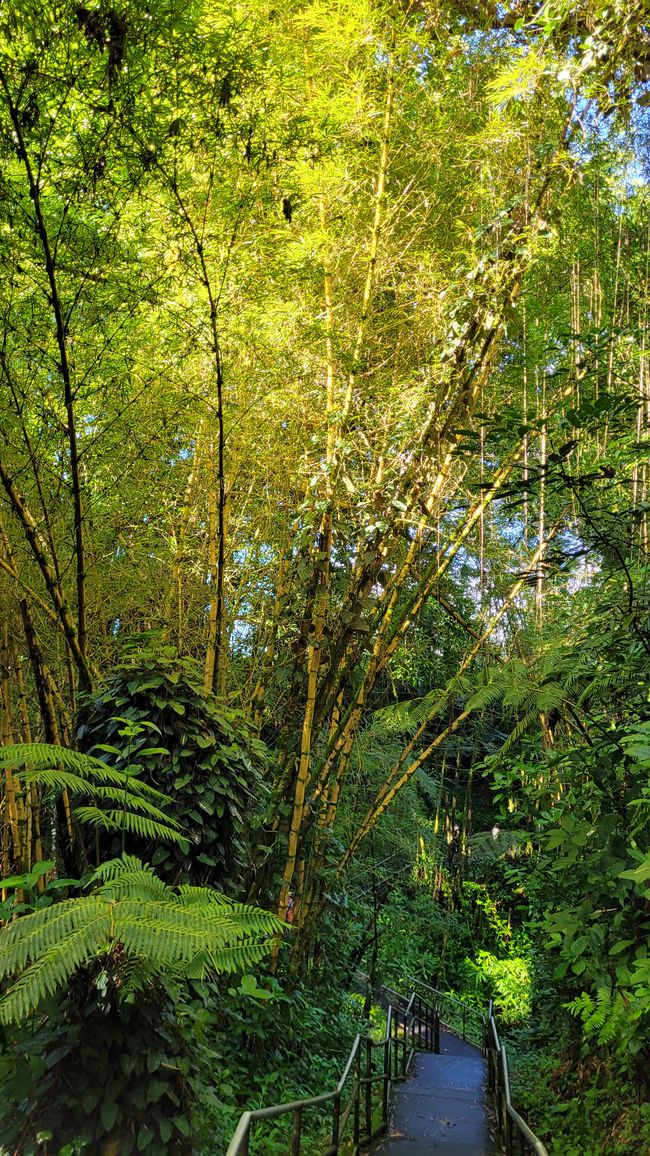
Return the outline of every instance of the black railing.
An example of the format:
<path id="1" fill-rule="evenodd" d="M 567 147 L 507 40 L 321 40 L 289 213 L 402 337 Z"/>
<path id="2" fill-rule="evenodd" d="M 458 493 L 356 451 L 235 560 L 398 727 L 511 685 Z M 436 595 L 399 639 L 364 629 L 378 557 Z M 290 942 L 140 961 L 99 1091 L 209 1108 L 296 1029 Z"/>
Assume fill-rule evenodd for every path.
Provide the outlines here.
<path id="1" fill-rule="evenodd" d="M 446 1028 L 485 1051 L 487 1059 L 488 1093 L 492 1101 L 501 1151 L 508 1156 L 548 1156 L 547 1149 L 512 1106 L 506 1051 L 499 1038 L 491 1001 L 486 1014 L 454 997 L 413 979 L 415 990 L 408 999 L 384 986 L 378 994 L 387 1010 L 386 1032 L 382 1040 L 376 1041 L 363 1034 L 357 1035 L 340 1079 L 334 1090 L 314 1097 L 244 1112 L 225 1156 L 249 1156 L 250 1143 L 257 1127 L 284 1115 L 293 1116 L 287 1156 L 302 1156 L 303 1118 L 310 1110 L 328 1106 L 331 1110 L 331 1140 L 322 1148 L 322 1156 L 337 1156 L 344 1147 L 347 1156 L 355 1156 L 388 1126 L 392 1084 L 406 1078 L 415 1050 L 440 1053 L 440 1028 Z"/>
<path id="2" fill-rule="evenodd" d="M 408 982 L 427 993 L 427 997 L 431 1001 L 438 1016 L 440 1025 L 473 1044 L 477 1047 L 483 1049 L 485 1045 L 486 1015 L 480 1010 L 451 995 L 440 991 L 410 976 Z"/>
<path id="3" fill-rule="evenodd" d="M 418 994 L 413 993 L 407 1002 L 395 992 L 396 1002 L 388 1006 L 386 1029 L 383 1039 L 378 1042 L 363 1034 L 357 1035 L 340 1079 L 334 1091 L 297 1101 L 244 1112 L 225 1156 L 248 1156 L 251 1140 L 258 1126 L 284 1115 L 292 1115 L 292 1125 L 287 1156 L 301 1156 L 304 1118 L 309 1111 L 327 1105 L 331 1107 L 331 1141 L 323 1149 L 323 1156 L 337 1156 L 343 1147 L 354 1156 L 360 1151 L 361 1147 L 386 1130 L 389 1121 L 391 1090 L 393 1083 L 406 1078 L 415 1050 L 439 1051 L 439 1024 L 434 1007 Z"/>
<path id="4" fill-rule="evenodd" d="M 526 1156 L 530 1153 L 534 1153 L 538 1156 L 549 1156 L 546 1148 L 514 1108 L 511 1101 L 508 1066 L 505 1045 L 500 1041 L 493 1013 L 492 1001 L 490 1001 L 487 1020 L 485 1045 L 488 1065 L 488 1091 L 493 1101 L 500 1143 L 505 1156 Z"/>

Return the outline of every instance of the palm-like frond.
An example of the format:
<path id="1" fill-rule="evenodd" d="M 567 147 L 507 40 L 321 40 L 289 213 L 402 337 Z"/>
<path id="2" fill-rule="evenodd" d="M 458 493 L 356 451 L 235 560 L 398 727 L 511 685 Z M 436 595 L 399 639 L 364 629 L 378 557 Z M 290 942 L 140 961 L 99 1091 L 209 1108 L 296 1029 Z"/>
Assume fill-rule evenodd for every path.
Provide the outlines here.
<path id="1" fill-rule="evenodd" d="M 497 681 L 480 685 L 474 689 L 467 703 L 467 708 L 473 711 L 483 710 L 501 700 L 504 694 L 504 686 Z"/>
<path id="2" fill-rule="evenodd" d="M 539 711 L 535 705 L 534 707 L 521 717 L 502 745 L 500 753 L 505 756 L 512 748 L 523 736 L 529 730 L 539 725 Z"/>
<path id="3" fill-rule="evenodd" d="M 92 785 L 105 786 L 128 787 L 131 792 L 154 800 L 168 802 L 168 796 L 132 775 L 114 768 L 97 758 L 55 744 L 31 743 L 27 744 L 15 744 L 0 748 L 0 768 L 24 769 L 23 774 L 25 781 L 48 786 L 48 772 L 70 773 L 83 781 L 86 790 Z"/>
<path id="4" fill-rule="evenodd" d="M 168 796 L 139 780 L 136 776 L 109 766 L 99 759 L 55 745 L 37 743 L 33 744 L 16 744 L 0 749 L 0 768 L 21 769 L 24 784 L 34 784 L 49 792 L 60 793 L 67 790 L 72 799 L 80 796 L 96 801 L 96 805 L 82 803 L 73 808 L 75 816 L 81 823 L 109 831 L 126 830 L 146 839 L 181 842 L 184 838 L 179 824 L 160 807 L 172 802 Z"/>
<path id="5" fill-rule="evenodd" d="M 198 976 L 211 969 L 219 973 L 249 969 L 269 951 L 269 938 L 282 932 L 284 924 L 270 913 L 249 905 L 239 904 L 206 889 L 186 887 L 178 893 L 158 879 L 152 870 L 130 855 L 103 865 L 94 876 L 98 885 L 92 895 L 63 901 L 21 918 L 5 927 L 0 936 L 0 981 L 17 977 L 0 1003 L 0 1023 L 19 1022 L 33 1012 L 47 995 L 54 995 L 64 987 L 76 970 L 100 954 L 120 943 L 128 956 L 142 961 L 147 974 L 171 973 Z"/>

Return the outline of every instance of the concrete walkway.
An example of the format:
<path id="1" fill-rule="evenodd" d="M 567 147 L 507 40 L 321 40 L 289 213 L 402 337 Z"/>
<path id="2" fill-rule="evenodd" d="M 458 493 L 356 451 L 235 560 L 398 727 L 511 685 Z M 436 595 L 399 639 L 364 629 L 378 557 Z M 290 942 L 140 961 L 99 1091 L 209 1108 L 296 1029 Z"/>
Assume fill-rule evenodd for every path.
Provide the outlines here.
<path id="1" fill-rule="evenodd" d="M 442 1156 L 488 1156 L 496 1151 L 490 1138 L 484 1101 L 486 1074 L 486 1063 L 479 1049 L 447 1032 L 441 1032 L 441 1054 L 419 1053 L 415 1055 L 408 1080 L 395 1086 L 392 1118 L 388 1134 L 370 1151 L 377 1156 L 431 1156 L 438 1153 Z"/>

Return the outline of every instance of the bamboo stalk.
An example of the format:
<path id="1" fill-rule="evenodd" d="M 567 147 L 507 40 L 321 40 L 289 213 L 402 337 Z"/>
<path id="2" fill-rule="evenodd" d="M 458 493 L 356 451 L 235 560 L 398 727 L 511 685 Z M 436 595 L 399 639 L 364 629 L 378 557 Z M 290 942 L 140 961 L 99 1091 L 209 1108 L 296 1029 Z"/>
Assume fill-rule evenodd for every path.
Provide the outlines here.
<path id="1" fill-rule="evenodd" d="M 24 499 L 4 463 L 0 460 L 0 480 L 3 485 L 13 511 L 21 524 L 40 570 L 60 621 L 67 642 L 76 664 L 81 685 L 88 688 L 91 684 L 91 673 L 83 650 L 81 646 L 76 626 L 63 591 L 57 580 L 56 576 L 48 557 L 47 546 L 39 531 L 35 520 Z"/>
<path id="2" fill-rule="evenodd" d="M 5 836 L 5 847 L 11 847 L 13 869 L 19 872 L 23 869 L 24 859 L 20 836 L 21 820 L 21 788 L 18 775 L 8 766 L 5 770 L 5 823 L 7 830 Z M 2 718 L 1 723 L 1 740 L 3 746 L 11 746 L 14 741 L 12 721 L 11 662 L 10 656 L 8 615 L 5 610 L 1 654 L 2 674 L 0 690 Z"/>
<path id="3" fill-rule="evenodd" d="M 400 610 L 399 616 L 395 614 L 399 591 L 394 591 L 376 636 L 369 662 L 361 681 L 354 701 L 341 723 L 334 745 L 330 747 L 319 773 L 315 789 L 318 794 L 329 777 L 332 767 L 345 746 L 349 735 L 355 733 L 361 718 L 367 697 L 378 675 L 385 667 L 432 590 L 446 571 L 478 520 L 481 512 L 495 497 L 508 478 L 515 462 L 514 455 L 497 473 L 490 489 L 484 492 L 483 497 L 478 501 L 441 559 L 436 555 L 421 577 L 419 586 Z"/>
<path id="4" fill-rule="evenodd" d="M 418 754 L 404 776 L 401 771 L 433 719 L 450 696 L 448 690 L 433 703 L 426 717 L 389 772 L 372 805 L 368 811 L 344 858 L 347 863 L 360 843 L 384 809 L 383 802 L 388 797 L 393 798 L 392 784 L 396 779 L 403 785 L 409 780 L 413 766 L 418 769 L 429 755 Z M 559 528 L 559 521 L 553 527 L 547 539 L 539 545 L 529 561 L 526 569 L 514 584 L 508 594 L 482 634 L 463 661 L 455 677 L 457 678 L 466 671 L 489 638 L 523 587 L 528 577 L 534 572 L 550 541 Z M 433 746 L 425 748 L 428 753 L 440 744 L 436 739 Z M 469 712 L 465 712 L 459 719 L 463 721 Z M 444 738 L 449 732 L 448 727 L 443 733 Z M 342 859 L 341 868 L 345 865 Z"/>
<path id="5" fill-rule="evenodd" d="M 28 182 L 34 213 L 35 231 L 41 246 L 49 288 L 49 300 L 54 317 L 59 361 L 59 370 L 63 387 L 71 487 L 73 496 L 77 607 L 77 621 L 73 639 L 79 655 L 77 666 L 80 684 L 86 691 L 91 687 L 91 681 L 87 658 L 86 571 L 83 503 L 72 377 L 67 348 L 67 335 L 70 317 L 65 315 L 60 295 L 55 263 L 48 230 L 41 202 L 40 173 L 33 170 L 24 134 L 20 111 L 11 93 L 6 75 L 0 67 L 0 83 L 5 93 L 9 112 Z M 10 492 L 3 476 L 3 482 L 11 499 Z M 60 589 L 58 578 L 55 586 Z"/>
<path id="6" fill-rule="evenodd" d="M 177 643 L 181 646 L 181 628 L 182 616 L 180 582 L 181 568 L 192 510 L 192 500 L 197 479 L 201 455 L 203 430 L 205 419 L 202 415 L 200 419 L 194 441 L 194 451 L 192 461 L 185 488 L 176 537 L 176 542 L 169 583 L 163 614 L 163 641 L 168 641 L 171 633 L 172 625 L 172 608 L 176 598 L 178 603 L 177 614 Z"/>
<path id="7" fill-rule="evenodd" d="M 438 734 L 434 740 L 423 750 L 416 757 L 406 770 L 382 795 L 372 810 L 368 812 L 336 868 L 337 877 L 341 874 L 356 851 L 361 842 L 365 839 L 397 794 L 402 789 L 431 754 L 448 738 L 454 734 L 471 713 L 471 709 L 467 708 L 456 716 L 452 722 Z"/>
<path id="8" fill-rule="evenodd" d="M 538 415 L 540 423 L 540 489 L 538 519 L 538 542 L 544 542 L 545 526 L 545 504 L 547 455 L 547 420 L 546 397 L 546 371 L 544 367 L 542 374 L 542 384 L 541 395 L 538 399 L 539 403 Z M 535 598 L 536 622 L 539 629 L 543 623 L 544 589 L 543 583 L 544 579 L 541 563 L 537 573 Z"/>
<path id="9" fill-rule="evenodd" d="M 300 834 L 305 814 L 306 789 L 311 775 L 311 755 L 323 634 L 329 601 L 329 579 L 332 542 L 332 496 L 337 476 L 342 467 L 343 458 L 337 449 L 349 422 L 357 376 L 357 370 L 363 347 L 375 281 L 379 247 L 382 227 L 394 97 L 394 60 L 395 32 L 393 28 L 392 42 L 387 61 L 387 83 L 383 122 L 374 195 L 374 211 L 367 256 L 365 279 L 350 372 L 337 426 L 334 431 L 335 402 L 332 333 L 333 280 L 329 261 L 325 262 L 324 285 L 326 324 L 326 419 L 327 425 L 325 487 L 327 507 L 317 534 L 314 567 L 318 586 L 309 632 L 306 693 L 286 857 L 277 909 L 280 918 L 286 917 L 291 889 L 296 867 Z M 326 225 L 326 202 L 320 198 L 321 225 Z M 308 67 L 308 92 L 312 84 Z"/>

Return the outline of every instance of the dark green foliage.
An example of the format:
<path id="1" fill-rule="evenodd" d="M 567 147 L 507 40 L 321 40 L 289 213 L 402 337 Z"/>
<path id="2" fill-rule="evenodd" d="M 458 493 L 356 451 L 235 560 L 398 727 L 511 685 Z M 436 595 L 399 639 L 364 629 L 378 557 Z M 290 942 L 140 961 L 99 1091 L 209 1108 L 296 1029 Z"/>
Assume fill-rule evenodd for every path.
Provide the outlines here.
<path id="1" fill-rule="evenodd" d="M 141 1151 L 157 1156 L 188 1153 L 188 1138 L 194 1130 L 198 1104 L 191 1093 L 202 1063 L 201 1049 L 194 1044 L 190 1033 L 181 1033 L 176 1015 L 177 993 L 160 982 L 131 1002 L 118 998 L 125 964 L 116 952 L 109 960 L 102 959 L 76 976 L 56 1019 L 42 1019 L 35 1032 L 25 1028 L 6 1033 L 6 1047 L 0 1054 L 0 1071 L 4 1092 L 0 1115 L 0 1141 L 11 1151 L 20 1151 L 23 1156 L 103 1151 L 108 1143 L 120 1154 Z"/>
<path id="2" fill-rule="evenodd" d="M 82 704 L 78 721 L 78 740 L 82 749 L 109 756 L 112 765 L 137 775 L 139 780 L 171 795 L 174 801 L 174 814 L 189 839 L 189 847 L 169 847 L 128 840 L 125 847 L 150 860 L 165 880 L 224 886 L 241 878 L 248 863 L 245 829 L 251 830 L 263 785 L 266 748 L 253 734 L 245 714 L 222 704 L 204 691 L 200 669 L 191 659 L 178 657 L 172 646 L 138 652 L 131 661 L 118 666 L 105 684 Z M 108 854 L 120 850 L 114 844 Z"/>

